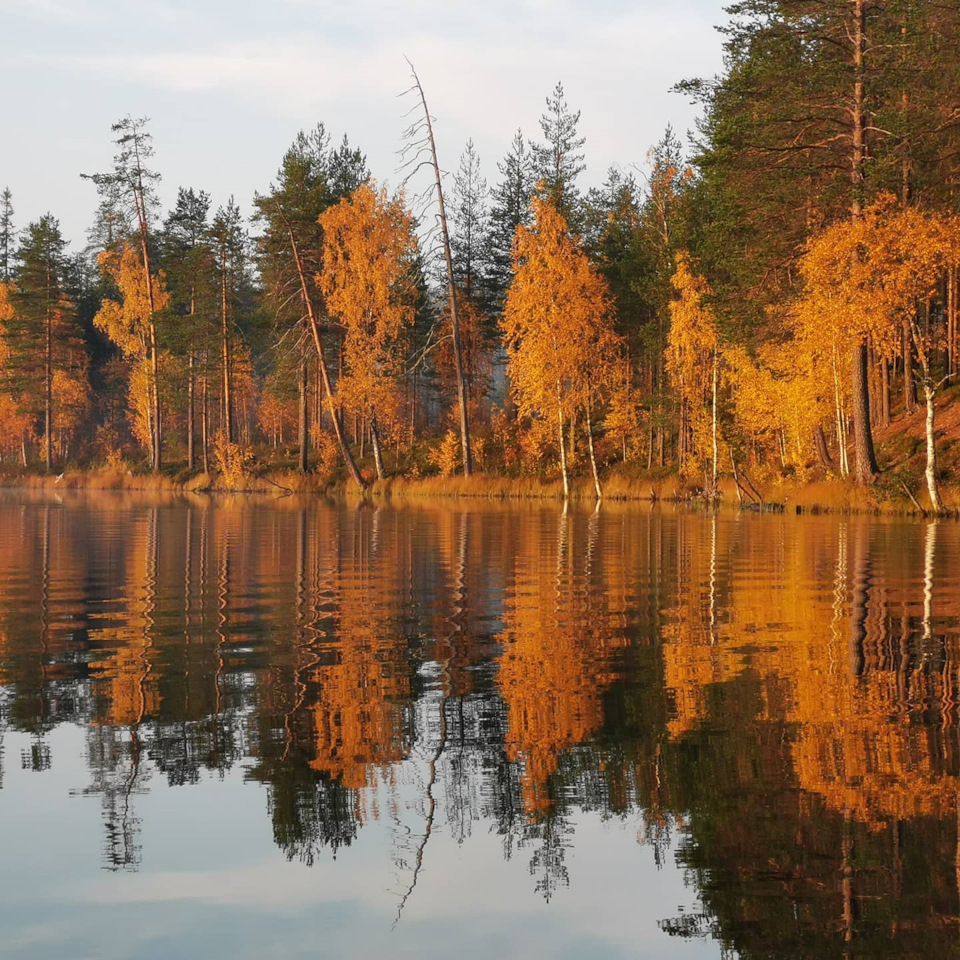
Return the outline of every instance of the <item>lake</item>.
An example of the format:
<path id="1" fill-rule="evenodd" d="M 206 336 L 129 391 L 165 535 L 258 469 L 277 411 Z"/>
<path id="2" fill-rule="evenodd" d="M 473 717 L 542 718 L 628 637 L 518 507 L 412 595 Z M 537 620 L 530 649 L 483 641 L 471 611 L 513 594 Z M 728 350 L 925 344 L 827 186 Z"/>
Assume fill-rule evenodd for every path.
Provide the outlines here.
<path id="1" fill-rule="evenodd" d="M 691 512 L 680 507 L 422 504 L 380 507 L 268 498 L 158 498 L 104 493 L 51 495 L 0 493 L 0 851 L 0 956 L 17 958 L 324 957 L 684 958 L 957 957 L 960 926 L 960 524 L 873 518 Z"/>

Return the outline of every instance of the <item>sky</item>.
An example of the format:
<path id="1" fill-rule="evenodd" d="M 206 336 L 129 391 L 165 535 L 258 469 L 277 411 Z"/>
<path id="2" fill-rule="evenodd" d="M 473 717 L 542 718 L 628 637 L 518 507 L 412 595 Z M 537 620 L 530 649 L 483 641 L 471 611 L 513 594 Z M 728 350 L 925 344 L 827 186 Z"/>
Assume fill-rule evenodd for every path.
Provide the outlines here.
<path id="1" fill-rule="evenodd" d="M 527 137 L 537 136 L 545 98 L 561 80 L 571 109 L 580 110 L 587 166 L 581 185 L 600 184 L 608 167 L 644 168 L 647 152 L 670 123 L 682 138 L 694 127 L 697 109 L 670 87 L 687 76 L 711 76 L 721 69 L 722 0 L 406 0 L 397 3 L 379 0 L 0 0 L 0 89 L 4 90 L 0 140 L 0 187 L 10 186 L 19 228 L 48 211 L 60 219 L 63 234 L 79 247 L 96 209 L 95 188 L 79 174 L 109 170 L 114 151 L 110 124 L 126 114 L 150 118 L 163 208 L 170 204 L 179 185 L 207 190 L 216 206 L 233 195 L 247 213 L 255 191 L 266 191 L 295 133 L 322 121 L 337 142 L 344 133 L 366 153 L 373 176 L 390 187 L 400 184 L 397 152 L 411 102 L 399 95 L 410 85 L 406 56 L 415 64 L 431 104 L 441 165 L 452 173 L 468 136 L 473 138 L 487 181 L 496 182 L 498 164 L 519 126 Z"/>

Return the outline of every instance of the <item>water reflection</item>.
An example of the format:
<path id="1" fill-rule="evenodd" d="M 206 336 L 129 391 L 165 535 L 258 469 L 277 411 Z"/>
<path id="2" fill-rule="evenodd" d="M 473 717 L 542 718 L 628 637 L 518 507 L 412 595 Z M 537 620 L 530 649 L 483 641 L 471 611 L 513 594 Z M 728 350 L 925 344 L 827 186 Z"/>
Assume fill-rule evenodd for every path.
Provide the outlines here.
<path id="1" fill-rule="evenodd" d="M 49 734 L 64 723 L 84 729 L 86 781 L 75 790 L 100 798 L 103 824 L 102 865 L 119 872 L 142 868 L 142 808 L 155 780 L 202 791 L 205 776 L 223 777 L 236 768 L 265 790 L 274 841 L 288 859 L 312 865 L 325 853 L 342 857 L 367 825 L 381 824 L 389 841 L 396 919 L 403 918 L 439 832 L 464 848 L 478 830 L 499 835 L 504 856 L 529 863 L 531 896 L 576 895 L 577 821 L 587 813 L 603 816 L 670 870 L 672 850 L 695 886 L 700 907 L 660 921 L 664 937 L 711 938 L 742 957 L 945 955 L 953 949 L 960 912 L 958 649 L 960 530 L 954 523 L 915 524 L 815 517 L 755 517 L 621 509 L 349 507 L 242 499 L 150 502 L 125 495 L 90 495 L 60 502 L 11 495 L 0 502 L 0 674 L 3 729 L 30 736 L 20 764 L 41 774 L 60 763 Z"/>

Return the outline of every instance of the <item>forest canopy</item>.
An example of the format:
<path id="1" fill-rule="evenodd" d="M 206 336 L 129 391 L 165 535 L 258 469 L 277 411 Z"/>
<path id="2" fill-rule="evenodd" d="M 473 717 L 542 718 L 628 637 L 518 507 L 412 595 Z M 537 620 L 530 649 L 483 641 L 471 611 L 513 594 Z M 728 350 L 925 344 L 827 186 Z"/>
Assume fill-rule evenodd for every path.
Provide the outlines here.
<path id="1" fill-rule="evenodd" d="M 252 472 L 313 475 L 318 484 L 475 473 L 562 483 L 565 496 L 578 476 L 600 497 L 607 477 L 677 475 L 687 488 L 715 498 L 729 476 L 742 500 L 776 478 L 846 477 L 863 486 L 894 472 L 902 485 L 923 485 L 932 511 L 942 511 L 953 462 L 938 455 L 940 422 L 952 406 L 958 343 L 960 72 L 953 54 L 960 34 L 960 2 L 752 0 L 727 9 L 724 70 L 717 77 L 683 79 L 676 88 L 700 104 L 699 126 L 685 145 L 669 127 L 641 165 L 617 166 L 585 188 L 587 144 L 561 83 L 547 97 L 536 137 L 516 131 L 489 186 L 472 140 L 448 176 L 437 158 L 449 149 L 418 80 L 407 158 L 435 171 L 427 205 L 378 185 L 361 149 L 318 124 L 297 134 L 246 221 L 234 199 L 214 211 L 202 185 L 181 186 L 171 209 L 161 210 L 155 189 L 162 170 L 146 119 L 125 117 L 113 126 L 113 168 L 87 176 L 100 201 L 85 249 L 70 253 L 53 212 L 21 227 L 10 188 L 0 196 L 0 461 L 5 472 L 110 466 L 237 482 Z M 891 471 L 899 436 L 923 437 L 923 469 Z"/>

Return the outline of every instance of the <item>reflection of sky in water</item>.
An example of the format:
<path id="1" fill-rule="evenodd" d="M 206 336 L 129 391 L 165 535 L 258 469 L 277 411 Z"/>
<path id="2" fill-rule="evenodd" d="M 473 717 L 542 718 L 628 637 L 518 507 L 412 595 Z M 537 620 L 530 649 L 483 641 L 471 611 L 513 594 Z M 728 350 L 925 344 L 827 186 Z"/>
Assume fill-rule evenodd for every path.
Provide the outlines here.
<path id="1" fill-rule="evenodd" d="M 204 772 L 198 785 L 171 787 L 156 774 L 132 801 L 141 829 L 142 857 L 138 873 L 101 870 L 100 798 L 81 794 L 88 780 L 83 730 L 64 724 L 50 733 L 51 768 L 40 773 L 22 769 L 18 757 L 31 746 L 28 735 L 7 732 L 4 745 L 6 766 L 0 800 L 0 847 L 5 853 L 0 880 L 0 955 L 20 958 L 108 957 L 115 958 L 352 956 L 483 957 L 718 957 L 716 943 L 667 937 L 656 923 L 695 906 L 695 897 L 669 853 L 663 869 L 656 869 L 652 849 L 636 844 L 636 816 L 621 820 L 587 812 L 572 817 L 576 840 L 566 859 L 571 882 L 546 903 L 532 891 L 527 855 L 504 861 L 501 838 L 479 824 L 461 846 L 441 821 L 430 839 L 418 883 L 398 925 L 393 928 L 402 885 L 410 880 L 392 860 L 398 830 L 387 816 L 367 823 L 350 846 L 339 849 L 336 860 L 323 850 L 312 868 L 287 860 L 275 845 L 265 811 L 266 791 L 234 768 L 222 778 Z M 406 824 L 416 833 L 418 799 L 408 785 L 401 789 Z"/>
<path id="2" fill-rule="evenodd" d="M 128 495 L 66 495 L 54 503 L 32 494 L 0 493 L 0 736 L 4 740 L 0 807 L 0 955 L 25 958 L 231 956 L 716 957 L 720 943 L 742 958 L 940 957 L 954 949 L 958 918 L 960 738 L 960 526 L 858 518 L 704 514 L 671 508 L 432 504 L 398 508 L 239 498 L 156 501 Z"/>

